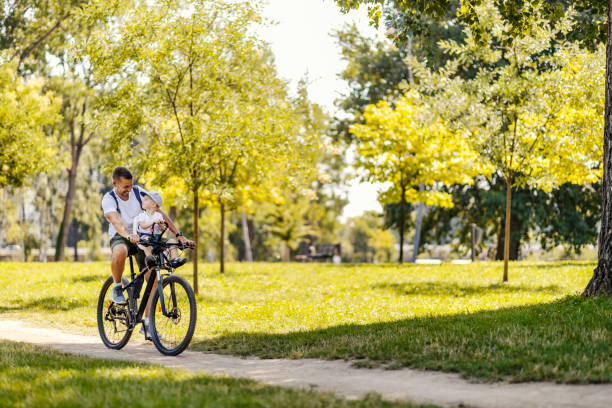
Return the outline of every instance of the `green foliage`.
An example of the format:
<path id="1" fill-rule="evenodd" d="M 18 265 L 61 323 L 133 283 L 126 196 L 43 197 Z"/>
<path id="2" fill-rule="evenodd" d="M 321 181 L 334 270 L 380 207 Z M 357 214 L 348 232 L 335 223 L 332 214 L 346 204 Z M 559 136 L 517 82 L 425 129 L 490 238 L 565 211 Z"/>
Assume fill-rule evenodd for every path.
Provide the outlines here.
<path id="1" fill-rule="evenodd" d="M 335 137 L 352 142 L 352 136 L 348 130 L 351 124 L 362 121 L 362 115 L 367 105 L 374 104 L 381 100 L 385 100 L 393 106 L 396 101 L 403 96 L 412 79 L 409 65 L 404 60 L 409 56 L 414 56 L 433 68 L 443 66 L 449 56 L 441 51 L 437 44 L 439 40 L 458 39 L 462 37 L 461 25 L 456 21 L 456 4 L 452 1 L 448 14 L 440 21 L 424 17 L 423 32 L 419 33 L 412 31 L 406 41 L 397 41 L 373 39 L 360 35 L 356 26 L 347 26 L 335 32 L 337 42 L 341 49 L 343 59 L 348 63 L 340 75 L 349 85 L 349 92 L 336 102 L 337 106 L 348 114 L 347 118 L 336 118 L 334 126 Z M 406 16 L 414 16 L 413 14 L 405 15 L 399 12 L 392 18 L 401 20 Z"/>
<path id="2" fill-rule="evenodd" d="M 452 205 L 448 195 L 433 188 L 438 185 L 451 185 L 457 183 L 472 184 L 472 179 L 479 171 L 488 172 L 487 167 L 478 165 L 478 156 L 465 141 L 461 134 L 451 132 L 440 120 L 430 114 L 430 109 L 416 92 L 412 91 L 397 102 L 395 110 L 383 101 L 369 107 L 365 111 L 365 124 L 356 124 L 351 129 L 358 139 L 358 166 L 365 170 L 365 180 L 375 182 L 389 182 L 393 185 L 379 197 L 384 203 L 413 202 L 424 202 L 430 205 Z M 419 185 L 424 185 L 426 189 L 420 189 Z"/>
<path id="3" fill-rule="evenodd" d="M 431 24 L 427 24 L 430 20 L 437 21 L 444 21 L 448 19 L 449 13 L 457 12 L 457 16 L 460 22 L 469 26 L 473 29 L 479 27 L 481 16 L 477 9 L 487 0 L 461 0 L 457 1 L 441 0 L 426 1 L 420 0 L 394 0 L 390 1 L 376 0 L 337 0 L 336 3 L 345 11 L 358 8 L 361 4 L 367 4 L 370 11 L 371 24 L 378 25 L 384 15 L 385 25 L 394 30 L 393 35 L 397 41 L 402 42 L 415 33 L 428 35 L 428 31 Z M 606 34 L 606 24 L 605 17 L 607 13 L 608 3 L 604 0 L 589 1 L 585 0 L 495 0 L 494 4 L 498 9 L 505 23 L 504 32 L 511 36 L 520 37 L 535 27 L 532 18 L 534 13 L 539 13 L 553 24 L 563 19 L 564 13 L 569 9 L 574 10 L 580 23 L 575 26 L 571 36 L 573 40 L 578 40 L 592 48 L 599 43 L 605 42 Z M 482 32 L 475 30 L 476 35 L 479 39 L 484 37 Z"/>
<path id="4" fill-rule="evenodd" d="M 285 94 L 284 84 L 276 77 L 269 50 L 250 34 L 249 28 L 258 22 L 256 10 L 251 5 L 177 1 L 157 4 L 138 3 L 108 24 L 86 46 L 99 75 L 115 79 L 116 85 L 108 105 L 114 115 L 110 148 L 118 152 L 118 161 L 131 156 L 130 162 L 153 177 L 154 184 L 163 185 L 170 179 L 184 186 L 189 191 L 205 190 L 218 200 L 231 203 L 254 194 L 248 190 L 266 183 L 275 171 L 307 167 L 304 152 L 313 147 L 312 140 L 306 137 L 298 138 L 291 106 Z M 131 142 L 135 134 L 141 135 L 137 148 Z"/>
<path id="5" fill-rule="evenodd" d="M 43 84 L 41 78 L 33 78 L 27 81 L 16 75 L 16 64 L 7 62 L 3 55 L 0 59 L 0 187 L 9 186 L 20 186 L 30 183 L 33 176 L 54 166 L 57 152 L 53 138 L 45 134 L 44 127 L 51 125 L 58 119 L 58 101 L 49 93 L 44 92 L 42 88 Z"/>
<path id="6" fill-rule="evenodd" d="M 551 28 L 541 15 L 535 14 L 533 18 L 539 28 L 526 37 L 516 38 L 504 34 L 503 22 L 496 8 L 488 3 L 480 8 L 482 31 L 487 33 L 488 42 L 484 45 L 477 41 L 470 29 L 466 29 L 466 43 L 461 45 L 453 41 L 444 42 L 440 45 L 457 58 L 436 76 L 419 67 L 418 73 L 428 91 L 437 92 L 438 110 L 447 120 L 470 133 L 474 148 L 489 160 L 506 180 L 538 186 L 548 191 L 554 186 L 568 182 L 577 183 L 596 181 L 602 172 L 598 165 L 602 152 L 601 132 L 592 123 L 600 123 L 599 116 L 603 108 L 603 98 L 598 91 L 599 80 L 592 77 L 593 70 L 603 77 L 602 53 L 591 54 L 559 39 L 571 28 L 570 16 Z M 473 66 L 479 67 L 474 78 L 463 79 L 458 72 Z"/>
<path id="7" fill-rule="evenodd" d="M 601 199 L 600 192 L 601 184 L 597 183 L 580 185 L 564 184 L 550 192 L 528 187 L 513 187 L 511 212 L 510 259 L 515 261 L 521 254 L 521 244 L 538 240 L 544 249 L 550 249 L 559 245 L 568 245 L 577 255 L 585 245 L 596 244 L 598 232 L 597 225 L 600 217 Z M 486 249 L 488 258 L 503 259 L 503 253 L 505 184 L 499 176 L 493 175 L 489 178 L 479 177 L 473 185 L 465 186 L 459 185 L 448 188 L 448 193 L 452 195 L 454 203 L 453 208 L 432 207 L 428 208 L 423 221 L 423 238 L 425 242 L 452 245 L 454 251 L 461 257 L 467 254 L 471 244 L 471 223 L 483 229 L 482 241 L 477 247 L 477 254 Z M 486 243 L 496 243 L 496 247 L 487 247 Z"/>

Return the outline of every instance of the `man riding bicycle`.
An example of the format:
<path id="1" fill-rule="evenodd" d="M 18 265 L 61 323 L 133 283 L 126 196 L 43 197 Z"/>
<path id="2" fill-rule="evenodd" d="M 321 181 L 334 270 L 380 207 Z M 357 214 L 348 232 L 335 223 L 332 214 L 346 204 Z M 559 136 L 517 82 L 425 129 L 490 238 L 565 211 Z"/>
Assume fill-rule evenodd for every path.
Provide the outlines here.
<path id="1" fill-rule="evenodd" d="M 115 167 L 112 176 L 114 189 L 105 194 L 102 200 L 102 207 L 104 215 L 109 222 L 109 230 L 111 253 L 111 268 L 114 284 L 112 291 L 112 301 L 118 304 L 127 304 L 122 287 L 122 277 L 126 259 L 128 255 L 135 255 L 140 270 L 143 271 L 145 267 L 145 259 L 144 252 L 138 248 L 139 235 L 132 233 L 134 220 L 142 211 L 142 198 L 149 193 L 141 187 L 133 186 L 133 177 L 130 171 L 124 167 Z M 186 246 L 195 246 L 194 242 L 185 238 L 169 217 L 162 210 L 157 210 L 162 216 L 170 231 L 176 235 L 178 240 Z M 148 307 L 145 316 L 145 319 L 148 315 Z"/>

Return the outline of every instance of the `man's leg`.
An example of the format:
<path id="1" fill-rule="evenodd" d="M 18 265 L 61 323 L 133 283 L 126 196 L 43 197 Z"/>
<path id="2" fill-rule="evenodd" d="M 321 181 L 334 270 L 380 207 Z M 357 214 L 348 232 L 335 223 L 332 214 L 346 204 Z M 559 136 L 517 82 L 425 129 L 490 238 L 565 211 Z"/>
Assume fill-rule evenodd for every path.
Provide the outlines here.
<path id="1" fill-rule="evenodd" d="M 127 304 L 122 288 L 122 276 L 124 269 L 125 263 L 128 253 L 128 247 L 127 240 L 117 234 L 111 238 L 110 244 L 111 248 L 111 271 L 114 281 L 114 285 L 111 293 L 113 302 L 120 304 Z"/>
<path id="2" fill-rule="evenodd" d="M 117 283 L 121 283 L 121 280 L 125 265 L 126 257 L 127 259 L 128 251 L 126 245 L 122 244 L 117 244 L 112 248 L 111 265 L 111 270 L 114 282 Z"/>
<path id="3" fill-rule="evenodd" d="M 148 322 L 149 314 L 150 310 L 150 306 L 153 295 L 157 289 L 158 284 L 157 280 L 157 276 L 155 278 L 151 292 L 148 299 L 147 300 L 147 305 L 144 312 L 144 316 L 147 322 Z M 155 271 L 151 270 L 145 274 L 145 282 L 149 280 L 148 279 L 151 273 Z"/>

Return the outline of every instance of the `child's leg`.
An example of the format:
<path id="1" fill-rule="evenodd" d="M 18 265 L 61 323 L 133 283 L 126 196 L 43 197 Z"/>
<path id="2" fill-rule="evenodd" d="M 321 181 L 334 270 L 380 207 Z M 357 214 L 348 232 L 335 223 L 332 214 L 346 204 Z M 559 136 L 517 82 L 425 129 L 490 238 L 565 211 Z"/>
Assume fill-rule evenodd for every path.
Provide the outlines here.
<path id="1" fill-rule="evenodd" d="M 153 295 L 158 286 L 157 281 L 157 279 L 155 279 L 151 292 L 147 300 L 147 305 L 144 312 L 144 316 L 147 320 L 149 316 L 149 314 L 150 306 Z M 149 246 L 144 246 L 143 250 L 146 256 L 152 255 L 152 248 Z M 144 276 L 145 276 L 145 282 L 148 282 L 149 277 L 152 271 L 153 270 L 149 270 Z"/>

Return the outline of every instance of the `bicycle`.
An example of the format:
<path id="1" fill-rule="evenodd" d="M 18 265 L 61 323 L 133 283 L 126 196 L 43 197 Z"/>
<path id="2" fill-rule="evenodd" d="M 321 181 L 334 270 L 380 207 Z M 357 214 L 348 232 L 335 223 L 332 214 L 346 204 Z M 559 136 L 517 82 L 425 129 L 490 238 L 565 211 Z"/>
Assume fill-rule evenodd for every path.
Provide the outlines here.
<path id="1" fill-rule="evenodd" d="M 170 356 L 175 356 L 187 349 L 195 330 L 197 311 L 195 297 L 193 290 L 185 278 L 173 274 L 174 270 L 185 263 L 185 258 L 169 259 L 169 253 L 173 247 L 183 250 L 190 247 L 179 242 L 175 243 L 164 242 L 160 235 L 150 240 L 139 243 L 152 248 L 152 256 L 147 258 L 147 266 L 135 277 L 132 252 L 129 256 L 131 282 L 122 277 L 123 288 L 127 295 L 127 304 L 122 305 L 112 302 L 111 292 L 114 282 L 112 276 L 107 279 L 100 292 L 97 307 L 97 321 L 99 333 L 103 342 L 108 348 L 119 350 L 127 344 L 136 325 L 140 323 L 144 324 L 143 316 L 149 295 L 153 296 L 149 311 L 149 336 L 160 353 Z M 138 301 L 145 278 L 145 274 L 151 270 L 140 305 Z M 155 278 L 158 283 L 157 290 L 151 294 Z"/>

